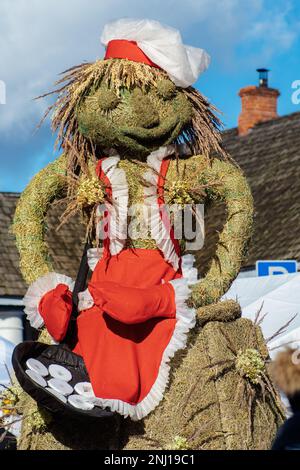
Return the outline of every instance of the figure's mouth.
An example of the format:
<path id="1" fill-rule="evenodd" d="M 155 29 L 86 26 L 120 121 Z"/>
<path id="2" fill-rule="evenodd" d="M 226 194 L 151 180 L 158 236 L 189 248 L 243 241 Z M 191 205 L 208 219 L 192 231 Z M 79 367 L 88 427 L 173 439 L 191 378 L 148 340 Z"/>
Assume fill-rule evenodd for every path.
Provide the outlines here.
<path id="1" fill-rule="evenodd" d="M 120 130 L 123 135 L 127 138 L 134 141 L 142 146 L 149 144 L 152 146 L 154 145 L 158 145 L 167 141 L 173 136 L 174 132 L 179 125 L 179 120 L 177 116 L 175 116 L 168 119 L 162 124 L 158 126 L 150 128 L 137 127 L 135 128 L 121 128 Z"/>

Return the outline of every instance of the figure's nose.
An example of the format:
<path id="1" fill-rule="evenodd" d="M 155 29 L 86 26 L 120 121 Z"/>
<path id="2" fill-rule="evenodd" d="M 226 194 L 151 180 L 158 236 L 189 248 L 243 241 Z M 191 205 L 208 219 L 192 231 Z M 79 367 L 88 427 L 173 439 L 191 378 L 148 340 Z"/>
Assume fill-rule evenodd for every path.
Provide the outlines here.
<path id="1" fill-rule="evenodd" d="M 133 110 L 136 116 L 138 125 L 145 128 L 152 128 L 159 125 L 159 115 L 154 105 L 151 101 L 148 96 L 143 93 L 140 89 L 136 89 L 133 94 L 132 99 Z"/>

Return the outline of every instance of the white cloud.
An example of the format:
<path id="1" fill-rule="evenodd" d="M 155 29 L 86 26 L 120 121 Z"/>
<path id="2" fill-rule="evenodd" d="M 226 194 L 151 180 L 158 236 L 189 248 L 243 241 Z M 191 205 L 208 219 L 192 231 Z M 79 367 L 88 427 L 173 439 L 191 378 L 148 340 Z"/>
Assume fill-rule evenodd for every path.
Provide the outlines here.
<path id="1" fill-rule="evenodd" d="M 264 10 L 264 0 L 178 0 L 155 0 L 144 2 L 136 0 L 112 0 L 108 2 L 96 0 L 1 0 L 0 13 L 0 80 L 5 80 L 7 91 L 7 104 L 0 107 L 0 131 L 3 137 L 11 134 L 12 130 L 27 132 L 32 130 L 46 106 L 45 102 L 32 101 L 32 98 L 49 89 L 60 71 L 85 60 L 92 60 L 103 55 L 103 50 L 99 41 L 100 33 L 105 22 L 122 16 L 137 17 L 150 17 L 179 28 L 182 32 L 185 41 L 208 49 L 214 61 L 225 66 L 237 65 L 236 47 L 243 39 L 247 42 L 261 40 L 265 49 L 270 54 L 289 47 L 295 39 L 295 32 L 289 30 L 287 20 Z"/>
<path id="2" fill-rule="evenodd" d="M 300 34 L 300 21 L 293 17 L 293 6 L 291 2 L 286 2 L 282 4 L 282 8 L 275 7 L 275 9 L 270 11 L 266 11 L 262 18 L 257 19 L 245 33 L 243 37 L 246 43 L 252 44 L 259 44 L 259 52 L 258 56 L 261 61 L 270 61 L 275 54 L 277 55 L 290 49 L 299 36 Z"/>

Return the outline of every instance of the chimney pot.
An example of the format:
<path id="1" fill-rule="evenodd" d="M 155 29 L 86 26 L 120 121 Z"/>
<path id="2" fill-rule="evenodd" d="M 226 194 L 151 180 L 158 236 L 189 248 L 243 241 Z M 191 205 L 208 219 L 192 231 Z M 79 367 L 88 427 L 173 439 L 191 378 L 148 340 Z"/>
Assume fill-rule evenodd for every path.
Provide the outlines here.
<path id="1" fill-rule="evenodd" d="M 277 101 L 280 93 L 277 89 L 269 88 L 268 85 L 268 69 L 256 69 L 259 73 L 259 86 L 246 86 L 240 90 L 239 95 L 241 97 L 242 109 L 238 121 L 238 127 L 239 135 L 244 135 L 258 123 L 270 120 L 278 117 L 277 108 Z"/>
<path id="2" fill-rule="evenodd" d="M 259 86 L 264 87 L 268 87 L 268 74 L 270 70 L 265 68 L 261 68 L 257 69 L 257 71 L 259 74 Z"/>

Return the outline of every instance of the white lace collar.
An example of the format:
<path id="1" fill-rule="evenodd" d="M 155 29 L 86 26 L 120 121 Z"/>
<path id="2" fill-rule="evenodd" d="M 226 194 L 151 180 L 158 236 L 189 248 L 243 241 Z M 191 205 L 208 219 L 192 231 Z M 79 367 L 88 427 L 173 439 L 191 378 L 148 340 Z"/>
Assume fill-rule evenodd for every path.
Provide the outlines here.
<path id="1" fill-rule="evenodd" d="M 179 257 L 176 252 L 175 248 L 170 236 L 170 232 L 162 220 L 160 209 L 157 197 L 157 191 L 158 179 L 162 162 L 165 158 L 175 153 L 175 149 L 181 155 L 190 153 L 187 145 L 183 144 L 175 148 L 174 144 L 161 147 L 148 155 L 147 160 L 148 170 L 144 176 L 148 184 L 144 189 L 145 203 L 149 208 L 150 216 L 148 223 L 151 230 L 151 237 L 155 240 L 158 247 L 162 252 L 166 260 L 177 270 L 179 266 Z M 109 227 L 110 239 L 109 249 L 112 255 L 118 254 L 124 247 L 128 236 L 127 230 L 128 202 L 129 204 L 128 185 L 125 171 L 117 166 L 121 158 L 114 149 L 110 149 L 105 153 L 109 156 L 102 161 L 102 169 L 109 181 L 111 186 L 113 204 L 105 203 L 110 215 Z"/>

